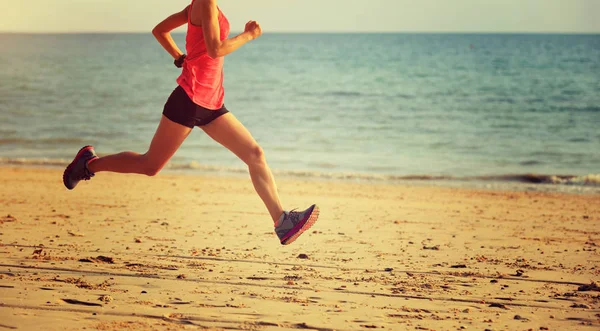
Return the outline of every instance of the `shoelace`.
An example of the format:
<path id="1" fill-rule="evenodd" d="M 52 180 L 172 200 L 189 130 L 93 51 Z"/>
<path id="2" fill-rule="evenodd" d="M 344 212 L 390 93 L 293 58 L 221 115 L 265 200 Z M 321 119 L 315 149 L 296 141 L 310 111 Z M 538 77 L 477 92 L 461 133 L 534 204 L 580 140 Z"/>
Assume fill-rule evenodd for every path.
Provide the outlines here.
<path id="1" fill-rule="evenodd" d="M 288 217 L 290 221 L 295 222 L 299 221 L 301 214 L 300 212 L 294 211 L 297 209 L 293 209 L 288 213 Z"/>
<path id="2" fill-rule="evenodd" d="M 90 173 L 87 169 L 85 169 L 81 179 L 82 180 L 86 181 L 92 179 L 90 178 L 94 176 L 94 175 Z"/>
<path id="3" fill-rule="evenodd" d="M 80 180 L 84 180 L 85 181 L 90 180 L 93 176 L 94 178 L 94 174 L 89 171 L 87 167 L 85 165 L 83 174 Z"/>

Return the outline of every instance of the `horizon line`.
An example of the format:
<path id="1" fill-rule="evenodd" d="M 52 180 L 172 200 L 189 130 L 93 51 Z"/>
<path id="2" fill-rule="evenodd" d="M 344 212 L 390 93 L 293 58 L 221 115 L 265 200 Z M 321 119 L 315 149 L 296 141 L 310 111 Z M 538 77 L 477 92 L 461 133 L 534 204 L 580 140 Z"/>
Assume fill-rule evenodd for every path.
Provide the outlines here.
<path id="1" fill-rule="evenodd" d="M 264 34 L 551 34 L 574 35 L 600 35 L 600 31 L 595 32 L 573 31 L 271 31 L 262 33 Z M 4 31 L 0 30 L 0 34 L 36 34 L 40 35 L 61 34 L 151 34 L 151 30 L 145 31 Z M 172 34 L 185 34 L 187 31 L 173 31 Z M 240 33 L 243 31 L 232 31 L 232 34 Z"/>

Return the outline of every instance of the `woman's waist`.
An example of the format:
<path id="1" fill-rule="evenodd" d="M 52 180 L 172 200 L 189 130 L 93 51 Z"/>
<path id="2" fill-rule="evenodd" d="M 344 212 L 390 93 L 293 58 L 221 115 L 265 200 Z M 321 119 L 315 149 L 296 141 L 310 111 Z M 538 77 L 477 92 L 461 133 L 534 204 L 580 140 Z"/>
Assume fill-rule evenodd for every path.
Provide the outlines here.
<path id="1" fill-rule="evenodd" d="M 195 72 L 210 71 L 221 71 L 223 67 L 224 61 L 224 57 L 217 58 L 213 58 L 209 56 L 206 52 L 202 53 L 197 53 L 187 54 L 184 63 L 184 69 L 187 68 L 187 69 Z"/>
<path id="2" fill-rule="evenodd" d="M 222 65 L 210 65 L 206 66 L 198 65 L 193 65 L 190 63 L 186 63 L 183 67 L 181 77 L 187 80 L 209 85 L 218 84 L 223 78 L 223 69 Z"/>
<path id="3" fill-rule="evenodd" d="M 214 58 L 210 57 L 206 51 L 196 51 L 194 52 L 189 52 L 186 54 L 185 63 L 186 64 L 191 67 L 202 68 L 215 68 L 222 67 L 224 62 L 224 57 Z"/>

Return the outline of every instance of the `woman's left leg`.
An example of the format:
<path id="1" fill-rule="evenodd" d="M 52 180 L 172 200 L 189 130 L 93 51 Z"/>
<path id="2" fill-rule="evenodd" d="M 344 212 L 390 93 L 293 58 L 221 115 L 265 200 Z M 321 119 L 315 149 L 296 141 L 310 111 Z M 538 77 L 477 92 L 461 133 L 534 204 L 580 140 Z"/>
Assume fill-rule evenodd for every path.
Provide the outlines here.
<path id="1" fill-rule="evenodd" d="M 192 128 L 183 125 L 172 121 L 163 115 L 154 136 L 146 153 L 140 154 L 133 152 L 122 152 L 117 154 L 109 155 L 99 158 L 88 165 L 88 169 L 93 173 L 106 171 L 111 172 L 144 174 L 150 176 L 155 176 L 168 162 L 191 132 Z"/>
<path id="2" fill-rule="evenodd" d="M 272 174 L 265 157 L 262 149 L 241 122 L 231 113 L 226 113 L 208 124 L 201 127 L 210 137 L 227 148 L 247 164 L 254 188 L 267 208 L 274 223 L 277 223 L 283 212 L 276 185 Z"/>

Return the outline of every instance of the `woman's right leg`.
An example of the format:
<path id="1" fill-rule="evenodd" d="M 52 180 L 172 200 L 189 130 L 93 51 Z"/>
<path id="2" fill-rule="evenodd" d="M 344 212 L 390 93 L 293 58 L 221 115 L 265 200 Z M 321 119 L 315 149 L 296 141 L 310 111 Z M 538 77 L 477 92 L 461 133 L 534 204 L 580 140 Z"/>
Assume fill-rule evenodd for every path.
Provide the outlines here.
<path id="1" fill-rule="evenodd" d="M 270 169 L 267 163 L 262 149 L 242 123 L 230 112 L 219 117 L 210 123 L 201 127 L 210 137 L 231 151 L 243 161 L 247 164 L 251 178 L 256 191 L 263 201 L 269 212 L 274 223 L 278 221 L 283 212 L 276 185 Z"/>
<path id="2" fill-rule="evenodd" d="M 93 161 L 88 164 L 88 170 L 93 173 L 106 171 L 111 172 L 144 174 L 150 176 L 156 175 L 166 164 L 175 153 L 192 130 L 191 128 L 174 122 L 170 120 L 163 115 L 159 125 L 148 150 L 145 154 L 140 154 L 132 152 L 124 152 L 116 154 L 104 156 Z"/>

